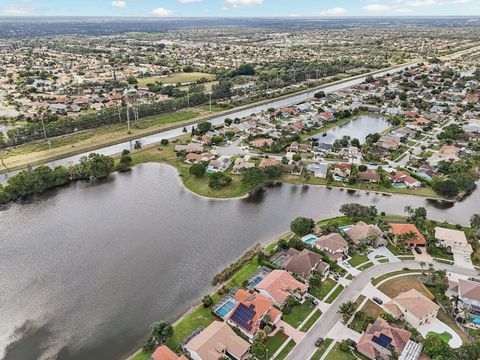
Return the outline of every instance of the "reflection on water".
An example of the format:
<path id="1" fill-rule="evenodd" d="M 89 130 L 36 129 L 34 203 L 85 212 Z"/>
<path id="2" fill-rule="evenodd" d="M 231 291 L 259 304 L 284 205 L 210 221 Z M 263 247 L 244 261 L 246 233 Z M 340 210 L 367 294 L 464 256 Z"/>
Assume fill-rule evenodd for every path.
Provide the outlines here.
<path id="1" fill-rule="evenodd" d="M 55 353 L 58 359 L 118 359 L 134 351 L 141 343 L 151 322 L 163 319 L 174 320 L 209 291 L 212 276 L 233 261 L 254 244 L 271 240 L 288 231 L 290 221 L 297 216 L 306 216 L 319 219 L 338 215 L 338 209 L 344 203 L 356 202 L 374 206 L 387 213 L 402 213 L 406 205 L 425 206 L 433 219 L 466 224 L 472 212 L 478 212 L 479 191 L 455 206 L 409 196 L 384 196 L 372 193 L 344 191 L 322 187 L 285 184 L 263 188 L 248 199 L 216 201 L 195 196 L 181 186 L 175 168 L 158 164 L 144 164 L 125 174 L 116 174 L 109 180 L 92 183 L 79 182 L 41 196 L 23 204 L 12 204 L 0 214 L 0 357 L 5 353 L 5 360 L 29 359 Z"/>

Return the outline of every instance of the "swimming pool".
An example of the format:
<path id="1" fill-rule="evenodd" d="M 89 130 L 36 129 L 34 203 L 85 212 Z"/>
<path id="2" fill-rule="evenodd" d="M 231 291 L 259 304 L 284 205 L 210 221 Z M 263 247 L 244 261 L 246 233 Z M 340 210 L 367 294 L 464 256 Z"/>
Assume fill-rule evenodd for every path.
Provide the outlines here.
<path id="1" fill-rule="evenodd" d="M 235 307 L 236 303 L 233 299 L 227 299 L 226 301 L 216 308 L 215 313 L 222 318 L 223 318 Z"/>
<path id="2" fill-rule="evenodd" d="M 478 316 L 470 314 L 471 317 L 471 321 L 476 325 L 480 325 L 480 316 Z"/>
<path id="3" fill-rule="evenodd" d="M 402 189 L 407 187 L 408 186 L 404 183 L 394 183 L 393 182 L 392 187 Z"/>
<path id="4" fill-rule="evenodd" d="M 257 276 L 249 282 L 249 284 L 251 287 L 255 287 L 262 279 L 262 277 L 258 276 Z"/>
<path id="5" fill-rule="evenodd" d="M 309 245 L 312 245 L 313 242 L 317 240 L 317 237 L 314 235 L 312 233 L 301 238 L 301 240 L 305 243 Z"/>

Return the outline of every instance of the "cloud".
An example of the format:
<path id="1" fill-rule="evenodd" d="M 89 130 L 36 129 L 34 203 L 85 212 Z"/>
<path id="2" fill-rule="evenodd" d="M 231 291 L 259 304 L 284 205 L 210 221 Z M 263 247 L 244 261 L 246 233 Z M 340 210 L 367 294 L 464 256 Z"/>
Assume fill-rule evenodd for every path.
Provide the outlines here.
<path id="1" fill-rule="evenodd" d="M 369 12 L 382 12 L 390 10 L 390 6 L 385 4 L 369 4 L 365 6 L 362 9 Z"/>
<path id="2" fill-rule="evenodd" d="M 11 7 L 0 8 L 0 14 L 19 15 L 25 15 L 32 14 L 36 12 L 35 9 L 31 8 L 24 7 L 18 6 L 9 6 Z"/>
<path id="3" fill-rule="evenodd" d="M 227 0 L 224 2 L 228 5 L 235 7 L 246 7 L 250 6 L 259 5 L 263 4 L 263 0 Z"/>
<path id="4" fill-rule="evenodd" d="M 318 13 L 319 16 L 339 16 L 343 15 L 348 11 L 344 8 L 340 7 L 333 7 L 335 8 L 331 8 L 323 10 L 319 12 Z"/>
<path id="5" fill-rule="evenodd" d="M 151 13 L 154 15 L 161 17 L 165 17 L 172 16 L 174 11 L 163 8 L 154 8 Z"/>
<path id="6" fill-rule="evenodd" d="M 200 2 L 204 0 L 177 0 L 179 3 L 186 4 Z"/>
<path id="7" fill-rule="evenodd" d="M 392 2 L 386 3 L 380 3 L 375 1 L 371 1 L 368 5 L 363 6 L 362 9 L 368 12 L 380 13 L 389 11 L 399 13 L 407 13 L 412 11 L 412 8 L 430 6 L 439 5 L 443 4 L 438 0 L 393 0 Z M 455 1 L 471 1 L 469 0 L 452 0 Z"/>
<path id="8" fill-rule="evenodd" d="M 127 5 L 126 1 L 112 1 L 111 4 L 111 6 L 119 8 L 125 8 Z"/>
<path id="9" fill-rule="evenodd" d="M 456 4 L 466 4 L 471 2 L 473 0 L 452 0 L 451 3 Z"/>

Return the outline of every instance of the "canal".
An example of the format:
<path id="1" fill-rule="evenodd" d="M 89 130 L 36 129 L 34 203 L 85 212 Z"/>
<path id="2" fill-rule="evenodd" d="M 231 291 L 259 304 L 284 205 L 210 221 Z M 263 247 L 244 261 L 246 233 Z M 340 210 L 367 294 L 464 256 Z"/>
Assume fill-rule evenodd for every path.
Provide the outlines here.
<path id="1" fill-rule="evenodd" d="M 212 276 L 237 258 L 255 243 L 269 241 L 287 231 L 291 219 L 299 215 L 320 218 L 335 216 L 343 203 L 352 202 L 375 205 L 380 211 L 402 214 L 406 205 L 427 207 L 430 218 L 466 224 L 471 214 L 478 211 L 480 192 L 476 191 L 463 202 L 448 206 L 412 196 L 389 196 L 321 187 L 305 187 L 286 184 L 269 189 L 253 198 L 218 201 L 198 197 L 184 188 L 174 168 L 159 164 L 143 164 L 124 174 L 115 174 L 105 182 L 73 184 L 23 203 L 13 203 L 0 212 L 0 349 L 0 356 L 7 360 L 30 359 L 118 359 L 126 356 L 140 346 L 151 322 L 163 319 L 174 320 L 199 300 L 202 295 L 211 289 L 210 283 Z"/>

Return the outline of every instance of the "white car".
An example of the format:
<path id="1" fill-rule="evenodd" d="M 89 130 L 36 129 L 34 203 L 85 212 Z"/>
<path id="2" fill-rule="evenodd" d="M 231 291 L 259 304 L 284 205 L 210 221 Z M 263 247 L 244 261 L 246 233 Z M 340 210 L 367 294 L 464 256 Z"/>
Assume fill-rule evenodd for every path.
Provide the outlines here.
<path id="1" fill-rule="evenodd" d="M 348 262 L 344 261 L 343 264 L 346 268 L 350 269 L 352 267 Z"/>

